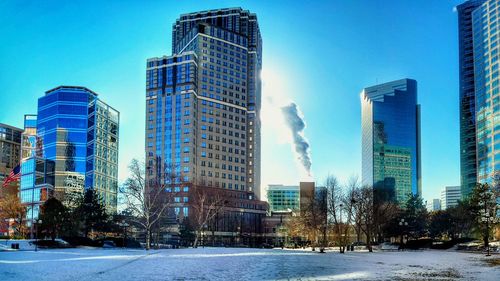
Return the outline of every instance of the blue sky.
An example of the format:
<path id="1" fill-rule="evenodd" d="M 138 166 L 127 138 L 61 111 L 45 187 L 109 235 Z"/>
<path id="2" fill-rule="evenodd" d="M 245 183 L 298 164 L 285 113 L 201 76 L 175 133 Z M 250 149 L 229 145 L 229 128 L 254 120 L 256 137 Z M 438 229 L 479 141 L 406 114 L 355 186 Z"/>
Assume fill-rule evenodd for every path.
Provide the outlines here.
<path id="1" fill-rule="evenodd" d="M 127 176 L 127 164 L 133 157 L 142 158 L 144 149 L 145 67 L 147 58 L 171 54 L 171 25 L 180 14 L 200 10 L 239 6 L 257 13 L 263 39 L 263 95 L 262 172 L 263 184 L 272 183 L 295 184 L 305 176 L 296 164 L 286 132 L 274 116 L 278 115 L 278 106 L 292 100 L 298 104 L 307 124 L 305 135 L 311 145 L 312 169 L 315 180 L 321 184 L 329 173 L 346 182 L 350 176 L 361 175 L 361 119 L 359 94 L 364 87 L 406 77 L 418 80 L 419 101 L 422 106 L 422 150 L 423 194 L 425 199 L 438 198 L 440 190 L 446 185 L 459 185 L 458 57 L 457 34 L 457 16 L 452 8 L 462 1 L 394 1 L 343 1 L 48 1 L 0 1 L 0 122 L 22 127 L 23 113 L 36 113 L 37 99 L 47 90 L 60 85 L 83 85 L 100 94 L 101 99 L 121 111 L 120 159 L 120 180 Z"/>

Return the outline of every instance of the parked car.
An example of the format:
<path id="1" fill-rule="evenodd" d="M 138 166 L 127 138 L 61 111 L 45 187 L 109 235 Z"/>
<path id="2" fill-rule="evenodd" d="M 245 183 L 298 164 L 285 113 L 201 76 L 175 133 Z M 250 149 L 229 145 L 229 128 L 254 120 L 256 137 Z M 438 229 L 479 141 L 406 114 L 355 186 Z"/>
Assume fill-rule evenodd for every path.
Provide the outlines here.
<path id="1" fill-rule="evenodd" d="M 103 240 L 103 246 L 101 247 L 106 248 L 115 248 L 116 246 L 116 245 L 113 241 L 109 240 L 105 240 L 104 242 Z"/>
<path id="2" fill-rule="evenodd" d="M 262 248 L 271 249 L 273 248 L 273 245 L 266 243 L 262 243 Z"/>

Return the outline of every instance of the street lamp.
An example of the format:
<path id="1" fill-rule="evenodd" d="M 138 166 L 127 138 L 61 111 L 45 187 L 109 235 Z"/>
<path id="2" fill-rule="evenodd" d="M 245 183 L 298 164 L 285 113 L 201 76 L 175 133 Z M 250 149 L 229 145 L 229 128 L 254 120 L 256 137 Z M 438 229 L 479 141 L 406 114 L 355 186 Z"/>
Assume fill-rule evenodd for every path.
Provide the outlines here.
<path id="1" fill-rule="evenodd" d="M 490 252 L 489 235 L 490 227 L 490 223 L 494 223 L 496 219 L 496 217 L 492 217 L 488 212 L 484 212 L 484 214 L 481 218 L 482 222 L 485 222 L 486 224 L 486 233 L 485 237 L 487 252 L 486 256 L 491 256 Z"/>
<path id="2" fill-rule="evenodd" d="M 403 244 L 404 228 L 402 227 L 408 227 L 408 222 L 403 219 L 405 218 L 402 218 L 399 222 L 399 224 L 402 229 L 401 233 L 400 248 L 403 249 Z"/>
<path id="3" fill-rule="evenodd" d="M 207 229 L 207 224 L 203 224 L 202 229 L 201 235 L 202 237 L 202 246 L 204 249 L 205 243 L 205 232 Z"/>
<path id="4" fill-rule="evenodd" d="M 339 206 L 340 207 L 339 212 L 339 223 L 340 221 L 339 227 L 339 231 L 340 231 L 339 235 L 340 241 L 340 246 L 341 252 L 342 254 L 345 250 L 345 247 L 344 242 L 342 238 L 342 232 L 343 234 L 342 227 L 342 215 L 343 203 L 340 203 Z M 344 247 L 343 249 L 341 248 Z"/>
<path id="5" fill-rule="evenodd" d="M 122 227 L 123 227 L 123 236 L 122 241 L 123 239 L 122 247 L 126 248 L 126 239 L 127 233 L 126 228 L 130 225 L 124 221 L 126 220 L 122 220 L 121 223 L 117 224 Z"/>
<path id="6" fill-rule="evenodd" d="M 36 224 L 35 228 L 36 232 L 36 237 L 35 250 L 37 253 L 38 245 L 38 233 L 39 227 L 42 223 L 42 220 L 41 219 L 37 221 L 35 219 L 35 224 Z"/>

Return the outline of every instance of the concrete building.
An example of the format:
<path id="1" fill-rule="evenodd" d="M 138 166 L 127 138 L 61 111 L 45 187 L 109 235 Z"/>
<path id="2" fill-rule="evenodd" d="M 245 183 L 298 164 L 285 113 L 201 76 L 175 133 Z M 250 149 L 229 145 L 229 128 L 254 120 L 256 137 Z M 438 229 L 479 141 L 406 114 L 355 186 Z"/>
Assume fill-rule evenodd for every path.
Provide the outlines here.
<path id="1" fill-rule="evenodd" d="M 261 81 L 260 76 L 262 60 L 262 41 L 256 15 L 240 8 L 230 8 L 182 14 L 173 25 L 172 36 L 172 55 L 148 59 L 146 77 L 146 122 L 145 145 L 147 171 L 146 180 L 148 185 L 157 184 L 173 185 L 173 190 L 179 198 L 189 197 L 189 193 L 193 186 L 227 190 L 227 194 L 239 194 L 242 216 L 262 217 L 261 212 L 244 206 L 260 206 L 260 134 Z M 190 203 L 179 199 L 175 204 L 174 209 L 177 216 L 184 217 L 190 214 Z"/>
<path id="2" fill-rule="evenodd" d="M 385 200 L 393 200 L 402 204 L 406 201 L 408 194 L 421 194 L 420 123 L 420 106 L 417 102 L 417 81 L 410 79 L 403 79 L 366 88 L 361 92 L 362 115 L 362 180 L 365 185 L 373 186 L 375 192 L 379 192 Z"/>
<path id="3" fill-rule="evenodd" d="M 457 205 L 459 200 L 461 200 L 461 186 L 447 186 L 442 190 L 441 195 L 441 208 L 442 210 L 446 210 L 446 209 Z"/>
<path id="4" fill-rule="evenodd" d="M 441 200 L 439 199 L 432 199 L 431 201 L 427 201 L 426 204 L 427 211 L 431 212 L 436 211 L 442 210 L 441 209 Z"/>
<path id="5" fill-rule="evenodd" d="M 11 126 L 6 124 L 0 123 L 0 186 L 4 181 L 9 174 L 20 162 L 21 140 L 22 129 Z M 18 182 L 11 182 L 5 187 L 0 187 L 0 198 L 7 195 L 13 194 L 17 194 L 18 190 L 19 184 Z"/>
<path id="6" fill-rule="evenodd" d="M 299 186 L 289 186 L 278 184 L 268 185 L 267 192 L 267 197 L 271 212 L 285 211 L 289 212 L 291 211 L 296 212 L 300 210 L 300 191 Z"/>
<path id="7" fill-rule="evenodd" d="M 476 104 L 474 64 L 473 27 L 472 12 L 484 2 L 484 0 L 469 1 L 457 6 L 458 21 L 459 51 L 459 92 L 460 102 L 459 106 L 460 112 L 460 173 L 462 196 L 467 196 L 473 189 L 477 181 L 477 161 L 476 138 Z"/>
<path id="8" fill-rule="evenodd" d="M 199 12 L 182 15 L 175 23 L 173 29 L 173 55 L 149 59 L 147 63 L 147 79 L 146 158 L 149 166 L 162 165 L 148 174 L 148 180 L 166 177 L 156 171 L 175 166 L 175 172 L 181 182 L 250 192 L 253 197 L 260 198 L 260 103 L 261 38 L 255 14 L 238 8 Z"/>

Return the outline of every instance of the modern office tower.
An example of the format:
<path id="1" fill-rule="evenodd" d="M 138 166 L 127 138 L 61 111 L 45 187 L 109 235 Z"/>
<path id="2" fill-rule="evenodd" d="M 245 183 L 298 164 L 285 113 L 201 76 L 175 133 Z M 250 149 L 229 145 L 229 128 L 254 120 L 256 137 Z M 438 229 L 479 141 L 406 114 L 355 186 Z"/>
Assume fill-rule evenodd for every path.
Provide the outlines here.
<path id="1" fill-rule="evenodd" d="M 260 122 L 261 86 L 260 75 L 262 59 L 261 54 L 261 38 L 256 15 L 240 8 L 232 8 L 198 12 L 181 15 L 173 26 L 172 55 L 148 59 L 147 64 L 146 101 L 146 163 L 148 167 L 147 184 L 159 183 L 176 185 L 173 190 L 179 190 L 178 197 L 187 197 L 191 185 L 237 192 L 239 197 L 248 202 L 241 205 L 261 207 L 260 196 Z M 174 209 L 182 216 L 185 209 L 189 214 L 188 203 L 178 202 Z M 250 214 L 260 221 L 261 212 Z M 171 177 L 172 173 L 176 177 L 173 183 Z M 233 196 L 233 192 L 228 192 L 226 196 Z"/>
<path id="2" fill-rule="evenodd" d="M 173 26 L 172 56 L 149 59 L 147 73 L 147 101 L 146 148 L 149 165 L 161 158 L 162 166 L 176 167 L 176 171 L 183 181 L 197 184 L 250 192 L 260 199 L 260 125 L 261 83 L 260 79 L 262 42 L 255 14 L 250 13 L 239 8 L 199 12 L 182 15 Z M 158 177 L 155 170 L 148 178 L 153 179 Z"/>
<path id="3" fill-rule="evenodd" d="M 119 129 L 119 112 L 99 99 L 96 98 L 89 102 L 88 109 L 87 149 L 86 162 L 85 187 L 90 187 L 94 188 L 104 201 L 108 211 L 116 214 L 118 190 L 118 161 Z"/>
<path id="4" fill-rule="evenodd" d="M 270 209 L 271 212 L 286 211 L 300 211 L 300 191 L 299 186 L 287 186 L 278 184 L 276 185 L 269 185 L 267 191 L 267 196 Z"/>
<path id="5" fill-rule="evenodd" d="M 67 195 L 83 192 L 84 188 L 94 188 L 101 197 L 108 211 L 112 213 L 116 211 L 117 197 L 118 142 L 119 113 L 99 99 L 96 93 L 84 87 L 68 86 L 61 86 L 48 91 L 38 100 L 37 143 L 41 150 L 41 157 L 55 162 L 55 180 L 54 184 L 55 196 L 64 201 L 67 199 Z"/>
<path id="6" fill-rule="evenodd" d="M 362 180 L 365 185 L 373 186 L 375 192 L 378 192 L 377 198 L 384 200 L 394 200 L 402 205 L 410 194 L 421 194 L 420 123 L 420 106 L 417 102 L 417 81 L 410 79 L 403 79 L 366 88 L 361 92 L 362 114 Z"/>
<path id="7" fill-rule="evenodd" d="M 431 201 L 427 202 L 426 207 L 427 211 L 431 212 L 433 211 L 437 211 L 441 210 L 441 200 L 439 199 L 432 199 Z"/>
<path id="8" fill-rule="evenodd" d="M 4 181 L 9 174 L 20 162 L 21 140 L 22 129 L 17 128 L 6 124 L 0 123 L 0 186 Z M 0 197 L 4 196 L 8 194 L 17 194 L 18 182 L 11 182 L 5 187 L 0 187 Z"/>
<path id="9" fill-rule="evenodd" d="M 476 127 L 477 155 L 477 182 L 488 183 L 492 184 L 500 171 L 500 96 L 499 73 L 499 57 L 498 38 L 500 34 L 498 14 L 500 4 L 498 0 L 492 1 L 491 0 L 483 3 L 472 12 L 474 56 L 474 63 Z"/>
<path id="10" fill-rule="evenodd" d="M 442 190 L 441 195 L 441 209 L 444 210 L 457 205 L 459 200 L 461 200 L 461 186 L 447 186 Z"/>
<path id="11" fill-rule="evenodd" d="M 460 123 L 460 160 L 461 184 L 462 196 L 467 196 L 474 187 L 477 181 L 477 165 L 476 142 L 476 115 L 474 67 L 472 12 L 484 2 L 484 0 L 477 0 L 473 1 L 469 1 L 457 6 L 458 18 L 459 50 L 459 71 Z"/>

